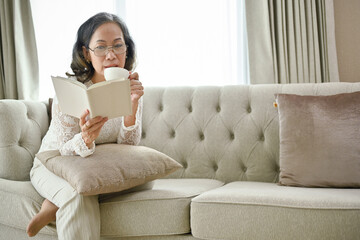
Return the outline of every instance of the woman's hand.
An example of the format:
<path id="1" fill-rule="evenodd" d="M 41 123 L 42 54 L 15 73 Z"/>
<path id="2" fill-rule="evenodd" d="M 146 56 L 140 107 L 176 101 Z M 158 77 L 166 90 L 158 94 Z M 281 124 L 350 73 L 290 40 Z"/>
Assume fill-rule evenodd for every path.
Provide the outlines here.
<path id="1" fill-rule="evenodd" d="M 109 118 L 105 117 L 98 116 L 94 118 L 87 120 L 86 119 L 86 118 L 89 114 L 89 110 L 85 110 L 81 116 L 80 115 L 80 119 L 79 123 L 81 131 L 82 137 L 84 141 L 88 148 L 92 148 L 92 143 L 99 135 L 100 131 L 102 127 L 108 119 Z"/>
<path id="2" fill-rule="evenodd" d="M 132 108 L 132 115 L 126 116 L 124 118 L 124 125 L 128 127 L 134 125 L 136 121 L 136 114 L 138 106 L 138 102 L 141 97 L 144 93 L 144 88 L 139 80 L 139 76 L 137 72 L 133 72 L 135 73 L 131 73 L 129 77 L 130 81 L 131 94 Z"/>
<path id="3" fill-rule="evenodd" d="M 130 81 L 131 95 L 131 100 L 133 105 L 137 103 L 141 96 L 143 96 L 144 92 L 144 88 L 139 80 L 139 76 L 137 72 L 133 72 L 135 73 L 131 73 L 129 77 Z"/>

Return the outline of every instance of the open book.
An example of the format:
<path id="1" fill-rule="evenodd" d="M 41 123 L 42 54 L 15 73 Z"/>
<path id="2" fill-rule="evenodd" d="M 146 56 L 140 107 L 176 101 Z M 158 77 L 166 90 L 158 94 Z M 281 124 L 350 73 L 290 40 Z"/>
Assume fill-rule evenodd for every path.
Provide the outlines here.
<path id="1" fill-rule="evenodd" d="M 132 111 L 130 92 L 130 83 L 128 79 L 121 79 L 106 81 L 94 84 L 88 88 L 83 84 L 75 80 L 62 77 L 52 77 L 54 87 L 60 107 L 62 112 L 78 118 L 80 118 L 81 114 L 87 109 L 89 109 L 91 118 L 98 116 L 107 117 L 110 119 L 117 117 L 131 115 Z"/>

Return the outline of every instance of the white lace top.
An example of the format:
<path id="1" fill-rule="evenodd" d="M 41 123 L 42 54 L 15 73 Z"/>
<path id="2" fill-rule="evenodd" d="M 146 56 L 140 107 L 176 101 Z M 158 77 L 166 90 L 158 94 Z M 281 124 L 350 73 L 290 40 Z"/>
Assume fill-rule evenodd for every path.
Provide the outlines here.
<path id="1" fill-rule="evenodd" d="M 95 144 L 108 143 L 121 143 L 125 144 L 136 145 L 140 142 L 141 134 L 142 102 L 142 98 L 140 98 L 138 108 L 136 115 L 136 124 L 127 128 L 124 124 L 124 117 L 109 119 L 103 126 L 98 137 L 93 145 L 93 148 L 89 149 L 87 147 L 81 136 L 79 123 L 79 119 L 63 113 L 61 111 L 56 97 L 55 95 L 52 106 L 52 120 L 48 131 L 44 137 L 39 151 L 52 150 L 58 149 L 62 155 L 79 155 L 83 157 L 91 155 L 95 150 Z M 84 84 L 88 87 L 92 85 L 92 81 L 89 81 Z"/>

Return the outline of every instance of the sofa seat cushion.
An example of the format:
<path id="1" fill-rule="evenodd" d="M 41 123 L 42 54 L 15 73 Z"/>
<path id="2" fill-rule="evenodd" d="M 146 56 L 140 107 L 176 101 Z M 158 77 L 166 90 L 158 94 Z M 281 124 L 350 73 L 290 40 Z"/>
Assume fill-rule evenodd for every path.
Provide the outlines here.
<path id="1" fill-rule="evenodd" d="M 204 193 L 193 199 L 191 205 L 191 224 L 192 234 L 196 237 L 206 239 L 246 239 L 327 239 L 359 239 L 360 233 L 360 189 L 308 188 L 279 186 L 275 183 L 247 182 L 233 182 L 221 187 Z"/>
<path id="2" fill-rule="evenodd" d="M 3 179 L 0 179 L 0 224 L 19 229 L 24 230 L 34 215 L 40 211 L 41 205 L 44 200 L 37 192 L 33 187 L 30 181 L 15 181 Z M 42 229 L 41 233 L 54 235 L 56 234 L 55 223 L 52 223 Z"/>
<path id="3" fill-rule="evenodd" d="M 190 203 L 192 198 L 202 193 L 215 188 L 221 187 L 223 183 L 217 180 L 205 179 L 160 179 L 154 181 L 153 188 L 149 190 L 124 193 L 122 192 L 103 195 L 99 195 L 101 216 L 101 235 L 109 237 L 138 236 L 150 236 L 173 235 L 190 233 Z M 24 182 L 0 179 L 0 220 L 0 224 L 25 231 L 26 227 L 33 216 L 39 212 L 42 203 L 44 199 L 38 194 L 29 181 Z M 39 234 L 52 235 L 56 235 L 55 222 L 50 224 L 41 230 Z"/>
<path id="4" fill-rule="evenodd" d="M 190 207 L 191 199 L 196 196 L 209 190 L 220 187 L 224 184 L 218 180 L 206 179 L 159 179 L 154 181 L 153 189 L 123 194 L 110 194 L 100 196 L 101 228 L 101 235 L 111 237 L 148 236 L 171 235 L 190 233 Z"/>

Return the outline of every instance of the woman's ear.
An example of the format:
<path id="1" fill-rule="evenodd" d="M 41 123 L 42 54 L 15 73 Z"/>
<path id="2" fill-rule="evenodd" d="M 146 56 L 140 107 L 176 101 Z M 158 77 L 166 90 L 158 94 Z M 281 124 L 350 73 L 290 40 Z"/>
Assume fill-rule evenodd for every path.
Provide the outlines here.
<path id="1" fill-rule="evenodd" d="M 91 60 L 89 52 L 85 46 L 82 46 L 83 55 L 86 61 L 86 62 L 90 62 Z"/>

